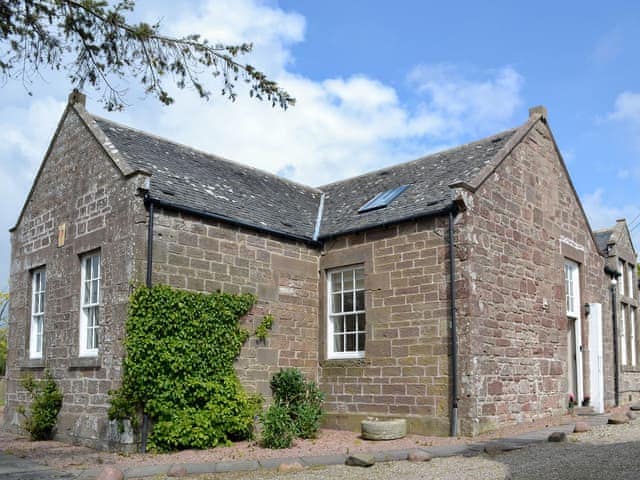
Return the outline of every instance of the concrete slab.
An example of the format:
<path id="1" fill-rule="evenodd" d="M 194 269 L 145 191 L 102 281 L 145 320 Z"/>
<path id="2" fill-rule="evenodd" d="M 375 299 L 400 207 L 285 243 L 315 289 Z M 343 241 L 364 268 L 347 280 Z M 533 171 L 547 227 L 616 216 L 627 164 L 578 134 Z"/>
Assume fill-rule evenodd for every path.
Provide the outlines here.
<path id="1" fill-rule="evenodd" d="M 8 454 L 0 453 L 0 478 L 5 474 L 27 471 L 37 471 L 50 470 L 50 467 L 38 464 L 32 461 Z"/>
<path id="2" fill-rule="evenodd" d="M 447 446 L 438 446 L 426 448 L 423 449 L 434 457 L 446 457 L 450 456 L 463 455 L 467 452 L 474 452 L 474 450 L 471 446 L 467 445 L 449 445 Z M 482 447 L 475 447 L 476 451 L 478 449 L 482 450 Z"/>
<path id="3" fill-rule="evenodd" d="M 266 469 L 276 469 L 282 464 L 287 463 L 298 462 L 302 463 L 300 459 L 296 457 L 289 457 L 287 458 L 276 458 L 264 459 L 258 460 L 260 467 Z"/>
<path id="4" fill-rule="evenodd" d="M 259 469 L 261 467 L 257 461 L 224 461 L 216 463 L 216 473 L 229 472 L 252 471 Z"/>
<path id="5" fill-rule="evenodd" d="M 401 450 L 381 451 L 377 452 L 373 452 L 375 460 L 378 462 L 382 462 L 397 461 L 407 460 L 408 455 L 411 450 L 407 449 L 399 449 Z"/>
<path id="6" fill-rule="evenodd" d="M 346 455 L 322 455 L 320 456 L 305 456 L 298 459 L 303 465 L 308 466 L 341 465 L 345 463 L 346 459 Z"/>
<path id="7" fill-rule="evenodd" d="M 168 471 L 171 465 L 169 463 L 164 465 L 154 465 L 134 467 L 129 468 L 124 470 L 125 478 L 131 478 L 148 477 L 160 475 L 165 475 Z"/>
<path id="8" fill-rule="evenodd" d="M 73 479 L 77 476 L 73 473 L 59 471 L 47 466 L 38 464 L 30 460 L 4 453 L 0 453 L 0 478 L 4 480 L 33 480 L 66 479 Z"/>
<path id="9" fill-rule="evenodd" d="M 216 473 L 216 463 L 187 463 L 185 465 L 188 474 L 203 474 Z"/>

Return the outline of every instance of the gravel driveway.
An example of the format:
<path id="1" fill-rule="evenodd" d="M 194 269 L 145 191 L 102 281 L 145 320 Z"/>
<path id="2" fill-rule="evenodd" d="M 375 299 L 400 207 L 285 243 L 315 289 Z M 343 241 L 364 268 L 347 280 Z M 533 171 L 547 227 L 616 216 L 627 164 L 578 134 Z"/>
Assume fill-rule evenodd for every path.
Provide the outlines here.
<path id="1" fill-rule="evenodd" d="M 625 425 L 608 425 L 593 427 L 590 432 L 569 435 L 567 442 L 537 444 L 519 450 L 503 453 L 492 457 L 488 456 L 436 458 L 429 462 L 421 463 L 401 462 L 379 463 L 369 468 L 338 466 L 309 469 L 294 473 L 284 473 L 261 471 L 221 474 L 201 476 L 199 480 L 237 480 L 241 479 L 296 480 L 344 479 L 353 480 L 415 480 L 427 478 L 434 480 L 505 480 L 553 480 L 604 479 L 609 480 L 640 479 L 640 419 Z"/>

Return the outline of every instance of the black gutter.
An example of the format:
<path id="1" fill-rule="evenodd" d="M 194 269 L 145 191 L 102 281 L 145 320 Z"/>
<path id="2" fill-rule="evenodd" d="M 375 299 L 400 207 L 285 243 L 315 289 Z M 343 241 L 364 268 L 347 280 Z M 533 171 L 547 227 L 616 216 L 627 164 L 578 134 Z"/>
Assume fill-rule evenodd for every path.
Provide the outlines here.
<path id="1" fill-rule="evenodd" d="M 412 221 L 444 215 L 455 209 L 455 204 L 452 202 L 443 207 L 433 211 L 422 213 L 409 215 L 404 217 L 396 218 L 374 224 L 370 224 L 363 226 L 354 227 L 349 229 L 343 230 L 319 237 L 318 241 L 325 241 L 334 237 L 335 237 L 358 232 L 393 225 L 404 222 Z"/>
<path id="2" fill-rule="evenodd" d="M 458 352 L 456 310 L 455 260 L 454 217 L 455 207 L 449 210 L 448 216 L 449 260 L 450 292 L 451 339 L 451 372 L 452 386 L 451 390 L 452 400 L 452 407 L 450 419 L 450 436 L 457 437 L 459 433 L 458 428 L 458 371 L 457 356 Z"/>
<path id="3" fill-rule="evenodd" d="M 147 254 L 146 277 L 146 284 L 147 288 L 152 288 L 153 256 L 153 242 L 154 220 L 154 200 L 146 193 L 144 198 L 145 204 L 148 208 L 148 218 L 147 241 Z M 149 418 L 143 407 L 143 417 L 141 437 L 141 449 L 142 453 L 146 453 L 147 440 L 149 425 Z"/>
<path id="4" fill-rule="evenodd" d="M 219 221 L 222 221 L 240 226 L 272 234 L 277 236 L 299 241 L 301 241 L 311 246 L 320 247 L 322 243 L 307 237 L 268 228 L 219 214 L 203 211 L 198 209 L 177 204 L 148 196 L 147 201 L 152 203 L 159 207 L 191 214 L 202 218 Z"/>

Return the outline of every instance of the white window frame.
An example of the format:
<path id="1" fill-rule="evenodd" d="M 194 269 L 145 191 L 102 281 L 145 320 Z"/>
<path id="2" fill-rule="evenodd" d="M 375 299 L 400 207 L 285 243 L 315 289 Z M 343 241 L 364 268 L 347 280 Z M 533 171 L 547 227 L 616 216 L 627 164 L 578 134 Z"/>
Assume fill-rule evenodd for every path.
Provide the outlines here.
<path id="1" fill-rule="evenodd" d="M 99 335 L 101 292 L 101 256 L 100 252 L 95 252 L 81 257 L 81 301 L 80 316 L 79 339 L 79 356 L 97 356 L 99 352 Z"/>
<path id="2" fill-rule="evenodd" d="M 361 309 L 357 304 L 357 292 L 365 292 L 364 281 L 364 268 L 361 264 L 347 267 L 329 270 L 327 272 L 327 313 L 326 317 L 327 333 L 327 359 L 346 359 L 361 358 L 365 357 L 366 341 L 366 314 L 365 307 L 366 297 L 362 302 Z M 347 334 L 355 334 L 356 351 L 346 351 L 346 338 Z M 353 310 L 344 310 L 344 294 L 353 294 Z M 355 329 L 346 331 L 346 315 L 356 315 Z M 343 336 L 343 350 L 336 352 L 335 343 L 335 336 L 340 334 Z M 352 275 L 353 289 L 344 288 L 345 273 Z M 334 295 L 340 295 L 341 305 L 339 309 L 334 308 L 333 301 Z M 356 284 L 356 271 L 362 271 L 362 283 L 360 289 Z M 336 321 L 343 319 L 343 332 L 335 332 Z M 339 290 L 333 282 L 335 274 L 341 274 L 341 282 Z M 360 335 L 364 340 L 364 346 L 359 344 Z"/>
<path id="3" fill-rule="evenodd" d="M 565 286 L 566 312 L 567 316 L 576 319 L 580 319 L 580 296 L 579 273 L 579 265 L 575 262 L 566 259 L 564 268 L 565 270 Z"/>
<path id="4" fill-rule="evenodd" d="M 628 297 L 633 298 L 634 298 L 633 277 L 633 266 L 630 262 L 627 265 L 627 284 L 628 294 L 627 292 Z"/>
<path id="5" fill-rule="evenodd" d="M 577 401 L 582 402 L 584 393 L 583 375 L 582 340 L 581 313 L 580 278 L 580 268 L 579 264 L 571 260 L 565 259 L 564 269 L 565 277 L 566 313 L 569 320 L 574 322 L 576 354 L 576 379 L 577 391 L 575 392 Z"/>
<path id="6" fill-rule="evenodd" d="M 43 267 L 32 271 L 31 320 L 30 325 L 29 358 L 34 359 L 41 359 L 43 356 L 43 347 L 46 293 L 46 269 Z"/>
<path id="7" fill-rule="evenodd" d="M 620 314 L 620 345 L 621 365 L 626 366 L 628 362 L 627 357 L 627 350 L 626 327 L 626 305 L 621 303 Z"/>
<path id="8" fill-rule="evenodd" d="M 625 274 L 626 271 L 625 266 L 625 262 L 621 260 L 619 260 L 619 262 L 618 266 L 620 275 L 618 278 L 619 278 L 618 283 L 619 281 L 618 290 L 620 295 L 622 296 L 627 294 L 626 287 L 625 288 L 626 283 Z"/>

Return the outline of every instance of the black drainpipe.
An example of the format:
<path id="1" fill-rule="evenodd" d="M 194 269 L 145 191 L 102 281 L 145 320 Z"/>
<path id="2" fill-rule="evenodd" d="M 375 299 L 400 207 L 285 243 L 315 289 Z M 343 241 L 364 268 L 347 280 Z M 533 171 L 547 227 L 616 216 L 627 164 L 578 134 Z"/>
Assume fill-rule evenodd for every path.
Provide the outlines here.
<path id="1" fill-rule="evenodd" d="M 153 240 L 154 218 L 154 204 L 152 198 L 146 195 L 145 200 L 148 206 L 149 211 L 147 244 L 147 258 L 146 281 L 146 286 L 151 289 L 152 286 L 152 273 L 153 251 Z"/>
<path id="2" fill-rule="evenodd" d="M 606 274 L 610 276 L 611 280 L 610 288 L 611 294 L 611 309 L 612 321 L 613 343 L 614 371 L 614 391 L 615 405 L 620 406 L 620 389 L 619 366 L 618 336 L 617 315 L 617 297 L 616 299 L 617 278 L 621 275 L 618 271 L 606 265 L 604 270 Z"/>
<path id="3" fill-rule="evenodd" d="M 450 305 L 451 325 L 451 352 L 452 358 L 451 362 L 452 394 L 452 406 L 450 422 L 450 435 L 454 437 L 458 436 L 458 377 L 457 354 L 458 349 L 457 340 L 456 302 L 455 267 L 454 223 L 454 214 L 455 206 L 449 210 L 448 218 L 449 242 Z"/>
<path id="4" fill-rule="evenodd" d="M 616 281 L 615 277 L 612 277 L 611 286 L 612 308 L 613 345 L 614 363 L 614 383 L 615 405 L 620 406 L 620 390 L 619 367 L 618 337 L 617 318 L 616 291 Z"/>
<path id="5" fill-rule="evenodd" d="M 146 284 L 147 288 L 152 288 L 153 256 L 153 240 L 154 218 L 154 203 L 152 198 L 147 194 L 145 197 L 145 203 L 148 207 L 148 218 L 147 241 L 147 255 L 146 278 Z M 146 449 L 149 425 L 149 418 L 145 411 L 143 405 L 143 417 L 141 437 L 141 449 L 142 453 L 146 453 Z"/>

